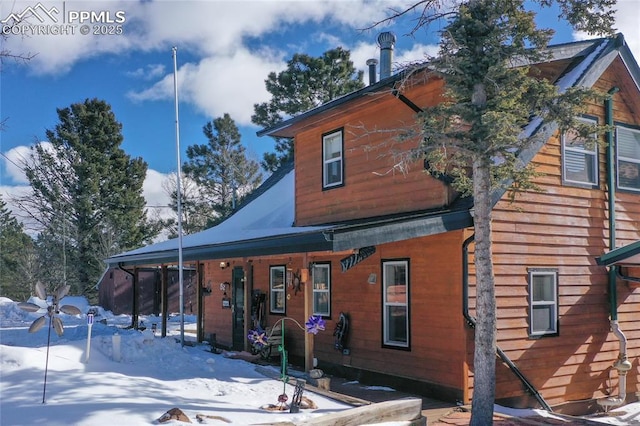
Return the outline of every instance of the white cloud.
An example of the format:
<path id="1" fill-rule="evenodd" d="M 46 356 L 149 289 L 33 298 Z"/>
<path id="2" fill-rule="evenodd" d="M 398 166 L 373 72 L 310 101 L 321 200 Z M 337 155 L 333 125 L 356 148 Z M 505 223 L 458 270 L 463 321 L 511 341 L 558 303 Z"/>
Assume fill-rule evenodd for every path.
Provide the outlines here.
<path id="1" fill-rule="evenodd" d="M 636 61 L 640 61 L 640 13 L 638 10 L 638 4 L 637 0 L 618 0 L 616 5 L 615 24 L 614 24 L 616 31 L 622 33 Z M 573 40 L 584 40 L 601 37 L 599 36 L 590 35 L 585 32 L 579 31 L 573 31 Z"/>
<path id="2" fill-rule="evenodd" d="M 618 31 L 623 33 L 626 41 L 636 60 L 636 61 L 640 61 L 640 14 L 638 0 L 618 0 L 617 4 L 616 23 L 616 27 Z"/>
<path id="3" fill-rule="evenodd" d="M 14 201 L 16 199 L 25 197 L 31 194 L 32 192 L 31 186 L 27 185 L 12 185 L 10 186 L 0 186 L 0 194 L 8 209 L 15 218 L 23 224 L 25 232 L 30 235 L 35 235 L 38 228 L 37 224 L 30 217 L 25 211 L 18 207 Z"/>
<path id="4" fill-rule="evenodd" d="M 1 158 L 4 163 L 4 175 L 8 177 L 13 182 L 19 184 L 27 183 L 28 181 L 23 170 L 24 164 L 31 155 L 31 149 L 26 146 L 17 146 L 6 152 Z"/>
<path id="5" fill-rule="evenodd" d="M 170 197 L 165 190 L 162 183 L 167 180 L 170 175 L 162 173 L 152 169 L 148 169 L 145 180 L 143 184 L 143 193 L 149 213 L 149 217 L 159 217 L 164 219 L 169 218 L 174 216 L 173 212 L 168 206 L 170 201 Z"/>
<path id="6" fill-rule="evenodd" d="M 247 36 L 258 37 L 265 34 L 282 31 L 289 25 L 313 21 L 346 24 L 357 30 L 383 17 L 390 7 L 407 2 L 376 1 L 222 1 L 163 1 L 141 2 L 102 0 L 104 1 L 68 2 L 67 9 L 79 9 L 95 11 L 124 12 L 126 19 L 122 26 L 122 34 L 109 36 L 97 35 L 81 35 L 79 25 L 75 28 L 73 34 L 59 35 L 24 34 L 9 37 L 4 41 L 6 49 L 17 54 L 37 54 L 31 62 L 30 72 L 55 75 L 66 73 L 76 63 L 88 58 L 110 53 L 120 55 L 136 51 L 155 51 L 177 46 L 204 57 L 224 55 L 242 45 Z M 14 1 L 0 3 L 0 15 L 5 18 L 12 12 L 19 13 L 32 2 Z"/>
<path id="7" fill-rule="evenodd" d="M 145 180 L 143 184 L 143 195 L 150 213 L 150 218 L 156 215 L 161 218 L 168 218 L 174 215 L 171 209 L 167 207 L 170 201 L 170 197 L 163 187 L 163 182 L 172 176 L 152 169 L 148 169 Z M 28 214 L 17 207 L 12 199 L 28 196 L 31 192 L 31 185 L 23 185 L 28 182 L 22 170 L 14 165 L 10 164 L 4 168 L 6 174 L 12 178 L 14 185 L 8 185 L 0 186 L 0 194 L 11 212 L 18 220 L 22 221 L 29 230 L 35 229 L 35 226 L 29 225 Z M 19 146 L 7 152 L 5 156 L 19 164 L 19 162 L 29 158 L 30 152 L 30 148 L 25 146 Z M 41 142 L 45 148 L 50 147 L 50 143 L 46 142 Z M 1 157 L 6 163 L 7 158 Z"/>
<path id="8" fill-rule="evenodd" d="M 134 78 L 138 78 L 146 80 L 153 80 L 162 76 L 165 74 L 166 66 L 162 64 L 149 64 L 144 67 L 141 67 L 135 70 L 126 72 L 125 74 L 130 77 Z"/>
<path id="9" fill-rule="evenodd" d="M 2 157 L 0 157 L 0 162 L 4 162 L 3 173 L 3 177 L 8 177 L 14 184 L 23 184 L 28 183 L 24 170 L 25 164 L 29 164 L 32 158 L 32 146 L 20 145 L 22 146 L 17 146 L 4 153 Z M 44 151 L 50 151 L 53 149 L 51 143 L 46 141 L 42 141 L 37 143 L 46 150 Z"/>
<path id="10" fill-rule="evenodd" d="M 201 112 L 211 117 L 218 117 L 228 112 L 238 125 L 249 125 L 254 103 L 266 101 L 270 96 L 264 87 L 264 80 L 269 72 L 282 70 L 286 65 L 281 56 L 271 51 L 251 52 L 246 49 L 237 49 L 231 55 L 208 57 L 197 63 L 187 63 L 178 68 L 178 90 L 180 101 L 194 104 Z M 139 92 L 130 92 L 128 97 L 137 101 L 171 99 L 174 95 L 173 74 L 169 74 L 149 88 Z"/>

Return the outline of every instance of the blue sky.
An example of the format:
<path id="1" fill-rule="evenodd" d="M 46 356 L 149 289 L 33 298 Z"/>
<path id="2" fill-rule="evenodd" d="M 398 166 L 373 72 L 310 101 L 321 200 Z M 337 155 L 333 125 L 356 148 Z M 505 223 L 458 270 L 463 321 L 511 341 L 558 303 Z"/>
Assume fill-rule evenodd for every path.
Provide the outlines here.
<path id="1" fill-rule="evenodd" d="M 364 71 L 366 59 L 379 56 L 376 38 L 379 31 L 391 29 L 398 37 L 394 60 L 396 64 L 424 58 L 424 53 L 436 53 L 437 33 L 420 32 L 413 38 L 405 35 L 412 26 L 413 15 L 389 28 L 384 27 L 364 32 L 359 30 L 385 17 L 389 9 L 413 3 L 400 0 L 371 1 L 349 0 L 321 1 L 94 1 L 41 1 L 42 7 L 37 10 L 43 22 L 30 18 L 28 22 L 50 29 L 55 23 L 41 11 L 48 10 L 57 20 L 54 25 L 75 25 L 74 34 L 43 35 L 39 34 L 11 35 L 2 42 L 2 49 L 17 54 L 31 53 L 37 55 L 26 64 L 5 61 L 0 76 L 0 119 L 5 120 L 5 128 L 0 134 L 0 192 L 4 196 L 24 193 L 29 189 L 17 166 L 28 147 L 45 139 L 45 129 L 52 129 L 57 122 L 56 108 L 63 108 L 87 98 L 99 98 L 109 103 L 123 126 L 124 150 L 132 156 L 141 157 L 148 163 L 150 171 L 145 186 L 145 195 L 150 205 L 167 204 L 161 183 L 176 166 L 172 47 L 177 46 L 180 111 L 180 141 L 183 152 L 188 145 L 207 142 L 201 128 L 209 121 L 228 112 L 240 127 L 243 143 L 258 161 L 264 152 L 274 150 L 270 138 L 256 138 L 257 128 L 250 123 L 253 104 L 270 99 L 263 83 L 270 71 L 281 71 L 294 53 L 301 52 L 316 56 L 338 46 L 351 50 L 355 65 Z M 617 25 L 634 51 L 636 58 L 640 58 L 640 14 L 637 0 L 619 0 Z M 551 10 L 540 16 L 539 23 L 557 31 L 553 43 L 568 42 L 580 37 L 560 22 Z M 37 0 L 27 1 L 1 1 L 0 20 L 39 4 Z M 88 24 L 90 30 L 120 31 L 117 20 L 121 20 L 122 34 L 102 35 L 80 35 L 81 24 Z M 71 12 L 92 12 L 103 22 L 73 22 Z"/>

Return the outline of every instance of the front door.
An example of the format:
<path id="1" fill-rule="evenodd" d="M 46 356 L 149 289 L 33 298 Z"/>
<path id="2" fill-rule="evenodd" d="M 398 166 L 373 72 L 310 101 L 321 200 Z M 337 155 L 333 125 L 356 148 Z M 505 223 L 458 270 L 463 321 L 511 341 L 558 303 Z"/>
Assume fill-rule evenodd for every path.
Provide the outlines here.
<path id="1" fill-rule="evenodd" d="M 244 308 L 245 304 L 244 281 L 244 271 L 242 267 L 234 267 L 232 277 L 232 298 L 233 320 L 233 350 L 242 351 L 244 347 L 246 337 L 244 334 Z"/>

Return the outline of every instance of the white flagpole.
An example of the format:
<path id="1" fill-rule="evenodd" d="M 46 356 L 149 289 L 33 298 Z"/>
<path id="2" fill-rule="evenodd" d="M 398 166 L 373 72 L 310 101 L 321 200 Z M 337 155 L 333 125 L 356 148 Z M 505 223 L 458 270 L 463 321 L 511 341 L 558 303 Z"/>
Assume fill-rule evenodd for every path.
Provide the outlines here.
<path id="1" fill-rule="evenodd" d="M 182 228 L 182 214 L 181 179 L 181 159 L 180 150 L 179 127 L 178 92 L 177 67 L 177 47 L 173 47 L 174 81 L 175 109 L 176 152 L 177 160 L 176 194 L 177 196 L 177 213 L 178 217 L 177 221 L 178 231 L 178 258 L 179 280 L 180 325 L 180 336 L 181 344 L 184 348 L 184 300 L 183 277 L 183 263 L 182 240 L 183 235 Z"/>

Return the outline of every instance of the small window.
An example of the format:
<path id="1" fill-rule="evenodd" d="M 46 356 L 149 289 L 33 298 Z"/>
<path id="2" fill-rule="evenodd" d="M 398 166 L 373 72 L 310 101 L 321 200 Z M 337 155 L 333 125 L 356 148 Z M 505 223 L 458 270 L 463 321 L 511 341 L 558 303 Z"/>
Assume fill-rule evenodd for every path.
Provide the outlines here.
<path id="1" fill-rule="evenodd" d="M 640 130 L 617 126 L 616 130 L 617 150 L 617 174 L 618 188 L 633 191 L 640 191 Z"/>
<path id="2" fill-rule="evenodd" d="M 409 348 L 409 303 L 408 299 L 409 281 L 409 265 L 407 260 L 400 261 L 387 261 L 383 262 L 383 342 L 384 346 L 404 348 Z"/>
<path id="3" fill-rule="evenodd" d="M 529 271 L 529 285 L 530 305 L 529 310 L 530 336 L 558 335 L 558 308 L 557 285 L 557 270 L 535 270 L 533 269 Z"/>
<path id="4" fill-rule="evenodd" d="M 330 297 L 331 283 L 330 264 L 315 264 L 312 269 L 313 287 L 313 314 L 326 317 L 330 316 Z"/>
<path id="5" fill-rule="evenodd" d="M 566 183 L 593 186 L 597 186 L 598 180 L 598 170 L 597 141 L 595 133 L 593 136 L 593 142 L 578 138 L 576 132 L 572 131 L 567 131 L 562 135 L 563 161 L 563 178 Z M 595 120 L 581 118 L 580 121 L 586 124 L 597 124 Z"/>
<path id="6" fill-rule="evenodd" d="M 285 266 L 272 266 L 270 269 L 270 312 L 275 313 L 284 314 L 285 312 L 285 273 Z"/>
<path id="7" fill-rule="evenodd" d="M 323 136 L 323 188 L 329 188 L 341 185 L 343 184 L 343 140 L 342 131 L 338 131 Z"/>

